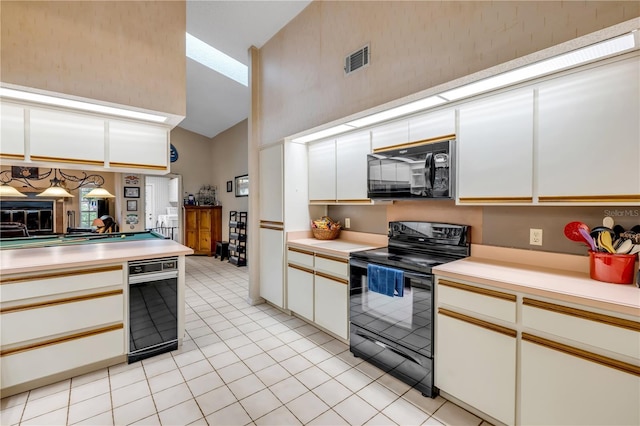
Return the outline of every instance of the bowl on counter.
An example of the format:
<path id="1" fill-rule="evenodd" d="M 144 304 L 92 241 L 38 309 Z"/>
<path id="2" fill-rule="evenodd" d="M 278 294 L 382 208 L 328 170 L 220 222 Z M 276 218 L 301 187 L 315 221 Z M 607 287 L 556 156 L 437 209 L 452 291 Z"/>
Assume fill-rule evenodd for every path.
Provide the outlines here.
<path id="1" fill-rule="evenodd" d="M 590 263 L 590 276 L 592 279 L 604 282 L 618 284 L 632 284 L 634 279 L 635 267 L 637 256 L 636 254 L 617 254 L 589 251 Z"/>

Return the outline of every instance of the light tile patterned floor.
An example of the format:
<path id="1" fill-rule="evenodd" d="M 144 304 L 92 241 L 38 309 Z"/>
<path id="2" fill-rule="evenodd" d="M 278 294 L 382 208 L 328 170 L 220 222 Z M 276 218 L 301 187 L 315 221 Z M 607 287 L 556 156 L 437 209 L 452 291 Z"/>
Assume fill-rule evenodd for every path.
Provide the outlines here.
<path id="1" fill-rule="evenodd" d="M 189 256 L 186 262 L 186 336 L 184 344 L 179 350 L 132 364 L 122 364 L 6 398 L 1 400 L 0 425 L 129 425 L 184 425 L 188 424 L 217 425 L 416 425 L 481 425 L 481 419 L 440 397 L 434 399 L 426 398 L 405 384 L 353 356 L 346 345 L 296 317 L 287 315 L 266 304 L 251 307 L 246 301 L 248 282 L 247 267 L 240 268 L 213 258 Z"/>

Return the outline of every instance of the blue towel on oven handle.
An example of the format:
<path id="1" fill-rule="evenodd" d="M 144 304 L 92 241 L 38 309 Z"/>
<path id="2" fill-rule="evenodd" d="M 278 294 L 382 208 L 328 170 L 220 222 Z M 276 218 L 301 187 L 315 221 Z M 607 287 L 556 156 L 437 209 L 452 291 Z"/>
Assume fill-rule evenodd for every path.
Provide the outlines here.
<path id="1" fill-rule="evenodd" d="M 403 297 L 404 283 L 404 275 L 403 271 L 378 265 L 368 264 L 367 267 L 367 278 L 369 290 L 392 297 Z"/>

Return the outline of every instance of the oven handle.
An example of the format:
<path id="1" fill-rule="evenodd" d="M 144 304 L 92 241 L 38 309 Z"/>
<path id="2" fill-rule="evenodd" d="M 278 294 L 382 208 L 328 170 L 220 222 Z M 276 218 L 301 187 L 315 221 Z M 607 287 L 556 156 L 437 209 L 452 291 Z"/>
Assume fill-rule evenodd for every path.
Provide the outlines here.
<path id="1" fill-rule="evenodd" d="M 130 275 L 128 281 L 130 285 L 145 283 L 156 281 L 178 278 L 178 271 L 174 271 L 160 272 L 156 273 L 146 274 Z"/>
<path id="2" fill-rule="evenodd" d="M 403 270 L 405 277 L 431 281 L 432 277 L 432 274 L 427 274 L 410 271 Z M 352 258 L 349 259 L 349 265 L 365 269 L 366 271 L 368 264 L 367 262 Z M 379 266 L 383 266 L 388 267 L 388 266 L 378 264 Z M 389 267 L 393 269 L 395 268 Z"/>
<path id="3" fill-rule="evenodd" d="M 417 359 L 390 346 L 375 339 L 370 336 L 363 334 L 359 331 L 356 331 L 356 335 L 372 342 L 375 344 L 396 354 L 417 364 L 422 365 L 422 363 Z"/>

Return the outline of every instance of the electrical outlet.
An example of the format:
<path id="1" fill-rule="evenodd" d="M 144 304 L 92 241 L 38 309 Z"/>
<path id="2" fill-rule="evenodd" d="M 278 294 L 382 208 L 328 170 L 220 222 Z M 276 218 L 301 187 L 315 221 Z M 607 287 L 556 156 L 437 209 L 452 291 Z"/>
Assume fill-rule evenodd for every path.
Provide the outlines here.
<path id="1" fill-rule="evenodd" d="M 530 245 L 535 245 L 542 246 L 543 234 L 543 230 L 541 229 L 537 229 L 531 228 L 530 231 Z"/>
<path id="2" fill-rule="evenodd" d="M 345 229 L 349 229 L 350 227 L 350 218 L 345 218 Z"/>

